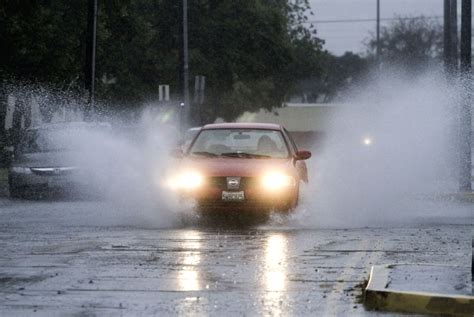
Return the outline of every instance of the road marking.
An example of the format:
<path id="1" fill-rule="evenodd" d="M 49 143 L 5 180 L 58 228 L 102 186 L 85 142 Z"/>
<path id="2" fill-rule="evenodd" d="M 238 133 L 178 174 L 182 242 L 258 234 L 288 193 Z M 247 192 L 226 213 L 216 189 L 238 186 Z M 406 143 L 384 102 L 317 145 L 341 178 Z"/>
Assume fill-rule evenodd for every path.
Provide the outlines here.
<path id="1" fill-rule="evenodd" d="M 356 269 L 362 267 L 369 269 L 381 256 L 385 252 L 373 252 L 370 250 L 369 241 L 365 239 L 360 241 L 358 247 L 354 250 L 365 250 L 366 255 L 361 256 L 361 252 L 344 252 L 350 254 L 350 256 L 345 263 L 350 264 L 350 265 L 344 267 L 343 271 L 338 276 L 335 280 L 338 281 L 330 294 L 326 300 L 325 310 L 322 316 L 332 316 L 341 315 L 347 312 L 340 311 L 348 306 L 335 305 L 334 303 L 343 301 L 347 298 L 342 298 L 344 291 L 346 285 L 356 280 L 363 282 L 363 278 L 359 280 L 360 276 L 356 273 Z M 377 241 L 377 249 L 373 245 L 371 249 L 381 250 L 383 246 L 383 241 Z M 354 313 L 354 308 L 350 307 L 349 309 Z"/>

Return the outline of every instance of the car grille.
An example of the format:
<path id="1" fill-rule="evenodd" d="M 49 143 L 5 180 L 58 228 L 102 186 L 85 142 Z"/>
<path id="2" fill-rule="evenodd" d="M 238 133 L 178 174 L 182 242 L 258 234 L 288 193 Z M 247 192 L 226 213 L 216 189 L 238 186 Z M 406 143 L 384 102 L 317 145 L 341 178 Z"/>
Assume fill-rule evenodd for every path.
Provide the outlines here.
<path id="1" fill-rule="evenodd" d="M 228 189 L 227 184 L 227 177 L 211 177 L 207 179 L 207 182 L 208 186 L 224 190 Z M 242 190 L 249 188 L 252 188 L 256 186 L 257 179 L 254 177 L 241 177 L 240 180 L 240 184 L 239 189 Z"/>
<path id="2" fill-rule="evenodd" d="M 35 174 L 42 176 L 65 176 L 74 174 L 77 170 L 77 168 L 75 167 L 60 167 L 56 168 L 31 168 L 31 171 Z"/>

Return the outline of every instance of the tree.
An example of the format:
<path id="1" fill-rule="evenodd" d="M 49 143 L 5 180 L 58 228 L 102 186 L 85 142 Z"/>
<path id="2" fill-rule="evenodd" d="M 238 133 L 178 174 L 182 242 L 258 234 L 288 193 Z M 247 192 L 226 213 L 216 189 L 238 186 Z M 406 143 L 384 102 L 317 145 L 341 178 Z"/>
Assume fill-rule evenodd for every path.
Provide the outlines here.
<path id="1" fill-rule="evenodd" d="M 370 68 L 370 63 L 368 59 L 352 52 L 347 52 L 340 56 L 336 56 L 326 51 L 321 58 L 321 63 L 322 71 L 321 75 L 311 78 L 299 81 L 294 96 L 298 101 L 314 103 L 319 102 L 325 103 L 335 101 L 344 92 L 349 90 L 360 84 L 365 80 Z"/>
<path id="2" fill-rule="evenodd" d="M 195 30 L 190 34 L 191 59 L 191 71 L 207 76 L 210 88 L 207 92 L 207 101 L 204 116 L 206 121 L 212 121 L 217 115 L 231 121 L 242 112 L 263 108 L 269 109 L 279 106 L 294 89 L 298 80 L 315 76 L 321 72 L 319 56 L 322 46 L 322 41 L 312 35 L 310 30 L 303 26 L 305 19 L 304 13 L 308 7 L 307 1 L 281 1 L 236 0 L 232 1 L 210 1 L 205 6 L 195 5 L 191 7 L 191 30 Z"/>
<path id="3" fill-rule="evenodd" d="M 66 87 L 76 80 L 82 69 L 82 65 L 79 61 L 83 58 L 83 51 L 84 47 L 82 39 L 85 27 L 86 11 L 85 1 L 25 1 L 5 0 L 0 3 L 0 75 L 2 79 L 18 79 L 24 81 L 55 84 Z"/>
<path id="4" fill-rule="evenodd" d="M 399 71 L 417 72 L 440 64 L 443 48 L 442 41 L 443 37 L 441 25 L 435 20 L 423 17 L 399 17 L 396 21 L 381 30 L 380 42 L 381 50 L 381 59 L 383 64 L 394 67 Z M 341 56 L 337 56 L 325 51 L 319 61 L 323 71 L 315 77 L 301 80 L 295 94 L 302 97 L 301 99 L 308 102 L 328 102 L 336 100 L 344 92 L 354 88 L 361 83 L 365 81 L 371 67 L 375 65 L 376 38 L 373 33 L 367 44 L 367 57 L 348 52 Z"/>
<path id="5" fill-rule="evenodd" d="M 432 66 L 439 62 L 442 55 L 443 45 L 443 30 L 441 25 L 435 20 L 420 16 L 422 17 L 400 17 L 390 25 L 381 29 L 380 40 L 381 57 L 383 62 L 398 67 L 402 67 L 407 70 L 416 71 Z M 377 41 L 373 34 L 367 45 L 369 55 L 373 57 L 377 46 Z"/>
<path id="6" fill-rule="evenodd" d="M 269 109 L 280 105 L 299 79 L 319 76 L 321 72 L 322 41 L 315 37 L 305 25 L 306 18 L 305 13 L 309 6 L 307 0 L 197 0 L 189 2 L 189 35 L 190 79 L 197 75 L 207 76 L 206 99 L 202 116 L 209 122 L 217 116 L 230 120 L 247 110 L 254 110 L 261 107 Z M 179 88 L 182 83 L 180 67 L 181 49 L 181 1 L 171 0 L 109 0 L 99 2 L 97 37 L 96 100 L 105 101 L 114 107 L 122 106 L 133 106 L 156 97 L 158 84 L 170 84 L 176 98 L 180 96 Z M 0 2 L 0 32 L 1 48 L 0 75 L 2 79 L 16 79 L 65 89 L 73 87 L 79 91 L 83 88 L 83 79 L 87 10 L 87 0 L 24 1 L 7 0 Z"/>

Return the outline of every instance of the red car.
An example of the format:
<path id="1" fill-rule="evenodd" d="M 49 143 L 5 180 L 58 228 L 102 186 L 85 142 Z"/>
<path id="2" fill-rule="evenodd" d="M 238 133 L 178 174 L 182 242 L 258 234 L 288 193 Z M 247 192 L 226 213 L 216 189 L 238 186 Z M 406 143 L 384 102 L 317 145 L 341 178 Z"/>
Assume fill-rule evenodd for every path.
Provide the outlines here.
<path id="1" fill-rule="evenodd" d="M 287 131 L 282 126 L 275 124 L 253 123 L 224 123 L 206 125 L 201 128 L 184 153 L 177 153 L 181 159 L 175 174 L 167 181 L 170 187 L 180 192 L 184 196 L 195 200 L 200 211 L 223 211 L 244 210 L 261 212 L 273 210 L 283 212 L 287 212 L 295 208 L 298 202 L 300 183 L 308 181 L 307 169 L 304 160 L 311 158 L 311 152 L 298 150 L 294 142 Z"/>

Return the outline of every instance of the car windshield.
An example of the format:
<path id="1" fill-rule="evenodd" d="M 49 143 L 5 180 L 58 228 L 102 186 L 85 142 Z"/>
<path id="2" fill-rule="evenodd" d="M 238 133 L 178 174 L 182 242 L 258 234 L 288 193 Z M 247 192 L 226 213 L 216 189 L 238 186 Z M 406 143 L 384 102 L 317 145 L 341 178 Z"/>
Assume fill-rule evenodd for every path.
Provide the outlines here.
<path id="1" fill-rule="evenodd" d="M 183 151 L 186 151 L 187 147 L 188 148 L 192 141 L 199 132 L 200 130 L 200 128 L 192 128 L 187 130 L 184 136 L 184 140 L 182 146 Z"/>
<path id="2" fill-rule="evenodd" d="M 62 130 L 37 129 L 39 130 L 30 130 L 26 132 L 24 136 L 20 145 L 20 152 L 25 153 L 48 152 L 66 150 L 70 150 L 72 147 L 70 140 L 71 135 L 72 131 L 68 130 L 60 129 Z"/>
<path id="3" fill-rule="evenodd" d="M 213 130 L 204 130 L 200 133 L 188 152 L 191 156 L 203 156 L 214 157 L 218 156 L 227 157 L 252 158 L 285 158 L 289 157 L 289 152 L 281 132 L 273 130 L 251 129 L 217 129 Z"/>
<path id="4" fill-rule="evenodd" d="M 44 128 L 28 130 L 25 133 L 19 146 L 19 152 L 24 153 L 51 152 L 75 150 L 81 143 L 80 140 L 87 140 L 87 137 L 90 137 L 94 130 L 98 132 L 107 129 L 98 127 L 72 127 L 70 128 L 60 128 L 56 129 Z"/>

